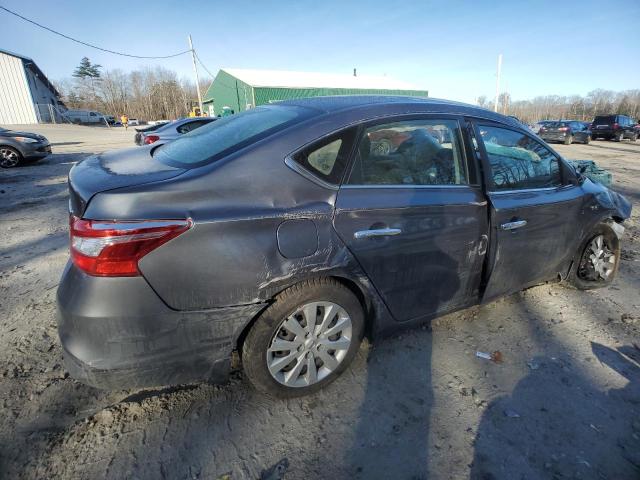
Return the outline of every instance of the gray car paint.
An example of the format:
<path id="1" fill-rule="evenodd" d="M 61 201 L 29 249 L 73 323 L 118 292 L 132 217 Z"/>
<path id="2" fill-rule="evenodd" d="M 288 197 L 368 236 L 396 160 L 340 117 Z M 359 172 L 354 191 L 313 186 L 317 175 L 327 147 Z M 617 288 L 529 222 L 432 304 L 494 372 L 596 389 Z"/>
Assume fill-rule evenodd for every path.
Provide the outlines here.
<path id="1" fill-rule="evenodd" d="M 29 132 L 15 131 L 0 128 L 0 146 L 9 146 L 19 151 L 23 158 L 27 160 L 33 160 L 43 158 L 51 153 L 50 143 L 47 138 L 41 135 Z M 37 143 L 27 143 L 16 140 L 15 137 L 22 137 L 31 138 L 37 140 Z"/>
<path id="2" fill-rule="evenodd" d="M 370 322 L 368 329 L 373 336 L 425 320 L 537 282 L 566 275 L 582 238 L 569 232 L 566 225 L 572 222 L 580 234 L 602 219 L 614 217 L 621 221 L 630 215 L 630 204 L 618 195 L 587 180 L 581 183 L 572 168 L 566 166 L 566 186 L 543 194 L 487 195 L 480 185 L 455 188 L 355 189 L 330 185 L 287 165 L 286 158 L 301 148 L 339 130 L 371 120 L 410 114 L 438 114 L 489 120 L 529 134 L 517 121 L 485 110 L 451 102 L 390 97 L 359 97 L 312 98 L 279 104 L 307 106 L 318 110 L 315 116 L 211 164 L 189 170 L 170 167 L 153 160 L 151 147 L 108 154 L 75 166 L 70 175 L 73 214 L 89 219 L 192 219 L 195 227 L 145 256 L 138 264 L 151 293 L 158 296 L 175 324 L 184 312 L 201 312 L 213 325 L 238 316 L 237 309 L 252 305 L 258 313 L 278 292 L 307 278 L 331 275 L 344 281 L 364 299 Z M 71 267 L 64 274 L 58 296 L 65 326 L 78 308 L 75 283 L 90 282 L 97 284 L 87 295 L 104 296 L 113 278 L 88 278 Z M 134 312 L 121 322 L 122 312 L 105 302 L 100 317 L 114 317 L 119 329 L 115 338 L 94 322 L 96 333 L 74 323 L 79 332 L 64 327 L 67 337 L 104 336 L 115 343 L 138 332 L 138 300 L 129 300 Z M 123 362 L 130 365 L 161 358 L 156 349 L 157 333 L 149 330 Z M 393 239 L 353 241 L 353 231 L 378 224 L 400 227 L 407 234 Z M 532 227 L 512 237 L 497 234 L 496 222 L 527 209 Z M 241 339 L 256 317 L 246 312 L 229 336 Z M 84 356 L 79 361 L 91 366 L 93 340 L 79 340 Z M 555 261 L 541 264 L 539 252 L 556 249 Z M 122 162 L 135 162 L 131 172 L 117 172 Z M 103 370 L 122 369 L 122 361 L 103 364 Z M 526 274 L 519 276 L 505 264 L 515 265 Z M 236 344 L 222 348 L 222 356 L 229 355 Z M 123 284 L 143 281 L 141 277 L 121 280 Z M 142 375 L 134 384 L 153 384 Z M 205 378 L 212 372 L 199 370 L 196 375 Z M 568 220 L 566 202 L 572 204 Z M 170 384 L 181 379 L 172 375 Z M 79 376 L 91 383 L 88 374 Z"/>

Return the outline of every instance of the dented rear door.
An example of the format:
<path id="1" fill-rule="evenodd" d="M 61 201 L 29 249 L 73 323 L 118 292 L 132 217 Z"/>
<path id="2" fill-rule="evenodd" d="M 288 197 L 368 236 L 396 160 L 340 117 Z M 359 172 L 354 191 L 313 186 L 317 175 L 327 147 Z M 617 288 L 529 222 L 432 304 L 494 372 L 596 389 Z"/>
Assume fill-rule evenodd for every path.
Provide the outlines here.
<path id="1" fill-rule="evenodd" d="M 486 245 L 488 225 L 487 204 L 483 191 L 467 168 L 467 152 L 457 117 L 423 115 L 394 121 L 388 118 L 365 126 L 361 134 L 351 171 L 337 196 L 334 226 L 342 240 L 355 256 L 397 320 L 406 321 L 435 315 L 477 302 Z"/>

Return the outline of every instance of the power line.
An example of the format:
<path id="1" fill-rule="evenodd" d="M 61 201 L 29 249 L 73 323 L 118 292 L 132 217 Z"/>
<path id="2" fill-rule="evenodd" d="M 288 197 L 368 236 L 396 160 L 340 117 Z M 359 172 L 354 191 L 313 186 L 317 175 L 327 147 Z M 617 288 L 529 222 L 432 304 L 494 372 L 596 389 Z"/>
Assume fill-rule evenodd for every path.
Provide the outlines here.
<path id="1" fill-rule="evenodd" d="M 207 68 L 201 60 L 197 53 L 198 52 L 194 50 L 194 53 L 197 60 L 203 68 L 210 76 L 213 79 L 215 79 L 215 75 L 212 74 Z"/>
<path id="2" fill-rule="evenodd" d="M 117 55 L 134 58 L 145 59 L 165 59 L 179 56 L 190 52 L 190 50 L 186 50 L 175 54 L 163 56 L 142 56 L 124 53 L 102 48 L 97 46 L 74 38 L 47 27 L 6 8 L 6 7 L 0 5 L 0 9 L 25 21 L 45 30 L 72 41 L 98 50 Z"/>

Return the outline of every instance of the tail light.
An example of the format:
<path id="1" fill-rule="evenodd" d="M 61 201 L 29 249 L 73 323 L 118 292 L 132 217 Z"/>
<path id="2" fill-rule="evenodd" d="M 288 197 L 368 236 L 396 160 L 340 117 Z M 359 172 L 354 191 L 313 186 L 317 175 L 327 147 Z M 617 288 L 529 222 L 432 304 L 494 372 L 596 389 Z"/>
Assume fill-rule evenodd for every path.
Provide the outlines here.
<path id="1" fill-rule="evenodd" d="M 86 220 L 70 215 L 70 245 L 71 259 L 76 266 L 87 274 L 97 276 L 139 276 L 138 263 L 145 255 L 191 228 L 192 220 L 160 220 L 136 222 L 127 222 Z"/>
<path id="2" fill-rule="evenodd" d="M 564 132 L 569 130 L 569 128 L 567 127 L 561 127 L 557 130 L 562 131 Z"/>
<path id="3" fill-rule="evenodd" d="M 151 144 L 159 140 L 160 138 L 159 136 L 155 135 L 149 135 L 144 137 L 144 144 Z"/>
<path id="4" fill-rule="evenodd" d="M 613 128 L 614 130 L 619 128 L 619 124 L 618 123 L 614 123 L 613 126 Z"/>

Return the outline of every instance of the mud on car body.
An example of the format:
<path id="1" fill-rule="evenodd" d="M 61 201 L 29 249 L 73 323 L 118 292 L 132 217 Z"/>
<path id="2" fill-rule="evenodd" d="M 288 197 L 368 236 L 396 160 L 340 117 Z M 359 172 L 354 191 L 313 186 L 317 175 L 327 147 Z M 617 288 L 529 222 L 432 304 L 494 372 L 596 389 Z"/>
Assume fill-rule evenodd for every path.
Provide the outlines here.
<path id="1" fill-rule="evenodd" d="M 260 390 L 284 397 L 311 393 L 335 379 L 350 364 L 365 334 L 373 338 L 558 277 L 584 289 L 610 284 L 618 267 L 620 225 L 630 214 L 630 204 L 615 192 L 589 181 L 517 121 L 473 106 L 431 99 L 360 96 L 305 99 L 259 107 L 206 125 L 167 145 L 142 147 L 90 157 L 73 168 L 69 174 L 70 198 L 71 257 L 58 289 L 59 331 L 67 365 L 73 376 L 92 385 L 108 388 L 142 387 L 211 380 L 222 381 L 228 374 L 232 352 L 238 351 L 247 377 Z M 395 139 L 392 149 L 375 146 L 381 137 Z M 437 142 L 429 132 L 443 132 Z"/>

